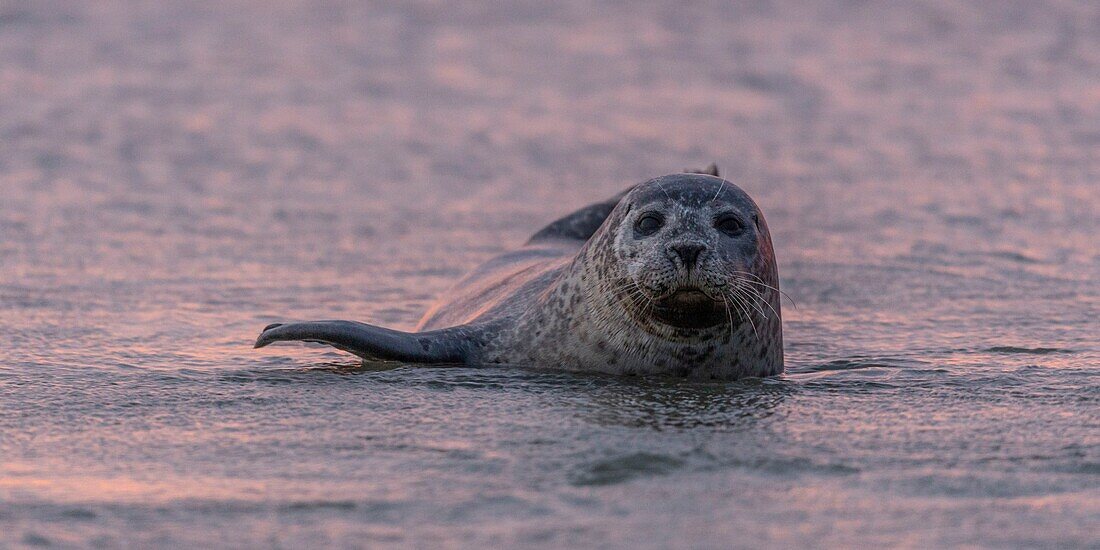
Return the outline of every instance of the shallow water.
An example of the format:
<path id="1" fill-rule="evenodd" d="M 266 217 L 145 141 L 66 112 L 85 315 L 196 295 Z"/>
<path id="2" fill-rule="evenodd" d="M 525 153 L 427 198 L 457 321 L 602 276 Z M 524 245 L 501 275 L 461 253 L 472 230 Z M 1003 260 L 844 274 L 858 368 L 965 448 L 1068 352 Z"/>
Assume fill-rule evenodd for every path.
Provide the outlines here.
<path id="1" fill-rule="evenodd" d="M 236 3 L 0 3 L 0 472 L 0 546 L 468 546 L 481 545 L 679 547 L 865 545 L 1095 548 L 1100 512 L 1100 248 L 1100 8 L 1089 2 L 863 4 L 840 2 L 715 5 L 520 3 L 503 10 L 487 3 Z M 329 348 L 288 345 L 251 350 L 258 329 L 275 320 L 344 317 L 405 328 L 460 274 L 575 207 L 612 195 L 630 183 L 712 161 L 760 202 L 775 238 L 784 290 L 788 375 L 726 384 L 588 376 L 508 369 L 368 368 Z"/>

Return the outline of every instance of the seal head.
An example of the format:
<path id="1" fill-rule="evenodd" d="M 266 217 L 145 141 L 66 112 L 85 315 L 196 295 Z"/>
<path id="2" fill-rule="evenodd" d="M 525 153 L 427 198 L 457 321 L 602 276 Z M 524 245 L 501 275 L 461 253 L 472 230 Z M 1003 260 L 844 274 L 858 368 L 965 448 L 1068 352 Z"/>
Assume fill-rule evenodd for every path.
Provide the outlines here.
<path id="1" fill-rule="evenodd" d="M 701 175 L 681 175 L 650 180 L 624 197 L 627 210 L 615 232 L 614 244 L 626 281 L 621 291 L 634 307 L 627 307 L 635 317 L 650 317 L 656 322 L 682 329 L 703 329 L 725 323 L 740 323 L 748 320 L 741 308 L 755 302 L 759 272 L 768 269 L 767 250 L 762 250 L 758 208 L 742 190 L 720 178 Z"/>

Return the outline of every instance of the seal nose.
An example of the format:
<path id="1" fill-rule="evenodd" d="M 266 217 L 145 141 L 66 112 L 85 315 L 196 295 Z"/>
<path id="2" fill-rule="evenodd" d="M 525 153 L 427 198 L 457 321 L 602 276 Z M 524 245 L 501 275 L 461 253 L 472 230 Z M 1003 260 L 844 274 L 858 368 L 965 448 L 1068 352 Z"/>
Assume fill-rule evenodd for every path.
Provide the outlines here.
<path id="1" fill-rule="evenodd" d="M 683 243 L 670 246 L 671 251 L 679 257 L 686 269 L 690 269 L 695 266 L 701 254 L 706 249 L 705 245 L 688 243 Z"/>

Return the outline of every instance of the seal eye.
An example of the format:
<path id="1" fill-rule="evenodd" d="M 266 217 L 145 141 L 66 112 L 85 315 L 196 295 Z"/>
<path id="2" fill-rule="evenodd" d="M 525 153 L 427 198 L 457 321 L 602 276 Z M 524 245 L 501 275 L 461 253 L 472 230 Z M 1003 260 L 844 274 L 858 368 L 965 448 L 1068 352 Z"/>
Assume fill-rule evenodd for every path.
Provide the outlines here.
<path id="1" fill-rule="evenodd" d="M 654 212 L 650 212 L 642 215 L 635 223 L 635 231 L 644 236 L 654 235 L 664 224 L 664 220 L 662 216 Z"/>
<path id="2" fill-rule="evenodd" d="M 744 229 L 744 224 L 736 217 L 732 215 L 726 215 L 718 218 L 715 222 L 715 228 L 729 236 L 735 236 L 741 233 Z"/>

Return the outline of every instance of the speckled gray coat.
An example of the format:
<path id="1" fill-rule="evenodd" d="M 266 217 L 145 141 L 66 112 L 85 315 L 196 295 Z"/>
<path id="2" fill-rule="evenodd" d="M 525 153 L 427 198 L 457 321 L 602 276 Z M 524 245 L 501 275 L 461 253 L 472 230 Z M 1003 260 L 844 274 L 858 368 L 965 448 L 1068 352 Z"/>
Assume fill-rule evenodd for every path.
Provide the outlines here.
<path id="1" fill-rule="evenodd" d="M 261 334 L 256 347 L 283 340 L 322 341 L 368 359 L 424 363 L 499 364 L 619 374 L 660 374 L 716 379 L 774 375 L 783 371 L 782 329 L 779 284 L 771 239 L 762 214 L 748 195 L 729 182 L 710 175 L 678 174 L 647 181 L 608 201 L 590 205 L 545 227 L 520 249 L 495 257 L 461 280 L 426 313 L 413 334 L 347 321 L 322 321 L 271 325 Z M 681 289 L 698 290 L 694 295 L 707 295 L 705 312 L 718 312 L 713 322 L 693 323 L 688 310 L 686 322 L 665 322 L 657 312 L 675 306 Z M 693 251 L 686 262 L 682 250 Z"/>

